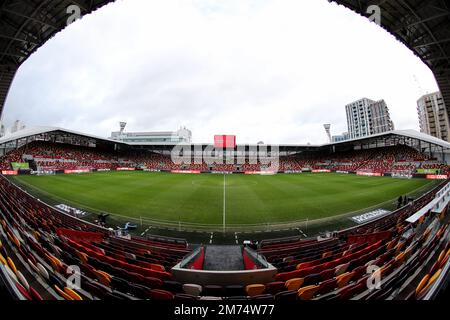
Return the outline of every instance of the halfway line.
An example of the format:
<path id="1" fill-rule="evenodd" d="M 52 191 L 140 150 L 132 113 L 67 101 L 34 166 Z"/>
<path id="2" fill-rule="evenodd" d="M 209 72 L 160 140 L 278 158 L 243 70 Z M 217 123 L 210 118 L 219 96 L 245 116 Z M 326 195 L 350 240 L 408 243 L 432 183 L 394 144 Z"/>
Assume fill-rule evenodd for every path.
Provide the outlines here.
<path id="1" fill-rule="evenodd" d="M 225 232 L 226 228 L 226 176 L 224 173 L 223 188 L 223 232 Z"/>

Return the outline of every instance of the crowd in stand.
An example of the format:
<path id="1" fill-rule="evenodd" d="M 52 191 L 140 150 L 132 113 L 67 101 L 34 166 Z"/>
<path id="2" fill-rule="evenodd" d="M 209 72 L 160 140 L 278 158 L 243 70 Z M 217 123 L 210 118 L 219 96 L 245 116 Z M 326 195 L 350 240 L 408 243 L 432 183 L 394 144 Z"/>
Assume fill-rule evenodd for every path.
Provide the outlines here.
<path id="1" fill-rule="evenodd" d="M 264 164 L 260 161 L 251 161 L 247 159 L 241 164 L 211 164 L 203 160 L 194 159 L 175 164 L 169 155 L 158 154 L 140 151 L 131 151 L 114 152 L 98 148 L 37 141 L 29 144 L 10 152 L 0 160 L 0 170 L 11 170 L 11 162 L 22 162 L 25 155 L 33 158 L 38 170 L 58 170 L 107 169 L 114 170 L 120 167 L 138 167 L 156 170 L 228 171 L 239 171 L 243 172 L 258 171 L 273 167 L 273 163 Z M 325 170 L 354 172 L 358 171 L 376 173 L 400 173 L 409 174 L 413 173 L 418 169 L 437 169 L 443 174 L 450 173 L 449 166 L 433 159 L 408 146 L 400 145 L 396 146 L 341 152 L 337 152 L 333 154 L 307 153 L 281 157 L 276 165 L 277 171 Z"/>
<path id="2" fill-rule="evenodd" d="M 5 178 L 0 176 L 0 264 L 21 295 L 27 300 L 58 299 L 72 300 L 109 299 L 141 299 L 191 301 L 199 299 L 216 299 L 263 302 L 321 299 L 350 299 L 362 294 L 365 299 L 380 299 L 402 286 L 406 277 L 412 276 L 420 267 L 430 267 L 427 258 L 442 252 L 449 254 L 448 227 L 446 210 L 436 217 L 430 211 L 412 226 L 404 220 L 422 208 L 433 199 L 446 182 L 416 200 L 400 204 L 399 209 L 387 216 L 362 225 L 333 233 L 332 237 L 323 241 L 308 239 L 267 241 L 259 246 L 259 251 L 277 270 L 275 281 L 267 283 L 241 284 L 227 286 L 188 284 L 179 283 L 173 277 L 170 269 L 191 252 L 185 242 L 179 243 L 170 238 L 159 241 L 134 237 L 130 239 L 119 238 L 106 229 L 74 218 L 44 204 L 18 188 Z M 265 164 L 246 161 L 241 165 L 226 164 L 209 166 L 205 161 L 198 164 L 175 164 L 168 155 L 145 153 L 114 153 L 95 148 L 34 142 L 7 154 L 1 161 L 1 168 L 9 167 L 10 162 L 21 162 L 24 155 L 31 156 L 39 168 L 72 169 L 88 168 L 92 169 L 105 168 L 113 169 L 122 166 L 141 166 L 157 170 L 234 171 L 239 166 L 242 171 L 259 171 Z M 345 152 L 328 155 L 309 154 L 280 158 L 280 170 L 320 169 L 374 172 L 411 171 L 418 169 L 438 169 L 448 173 L 448 166 L 429 158 L 415 150 L 404 146 Z M 378 266 L 383 279 L 391 277 L 392 281 L 383 284 L 382 290 L 367 291 L 367 265 Z M 70 276 L 68 265 L 80 266 L 83 287 L 73 289 L 67 286 L 66 278 Z M 411 291 L 410 299 L 419 299 L 429 289 L 431 281 L 427 287 Z M 431 267 L 428 278 L 437 280 L 436 271 Z M 33 270 L 32 276 L 24 270 Z"/>
<path id="3" fill-rule="evenodd" d="M 180 283 L 173 276 L 171 268 L 192 252 L 187 243 L 168 238 L 163 240 L 138 238 L 124 239 L 116 237 L 107 230 L 64 214 L 44 204 L 11 183 L 6 179 L 0 176 L 0 272 L 19 299 L 27 300 L 129 300 L 133 299 L 191 301 L 201 300 L 250 301 L 258 303 L 271 303 L 278 301 L 312 300 L 385 299 L 391 296 L 395 290 L 405 290 L 406 299 L 421 299 L 436 281 L 450 254 L 450 244 L 447 231 L 449 227 L 446 209 L 437 217 L 429 212 L 414 226 L 407 223 L 404 219 L 426 205 L 445 184 L 440 185 L 425 195 L 388 216 L 359 227 L 336 232 L 334 237 L 320 241 L 315 239 L 270 240 L 260 244 L 259 251 L 277 270 L 274 281 L 257 283 L 220 286 L 212 284 Z M 429 270 L 424 284 L 420 283 L 416 288 L 404 285 L 407 278 L 416 277 L 418 268 Z M 367 285 L 372 280 L 369 266 L 376 266 L 383 283 L 379 290 L 370 290 Z M 79 267 L 81 279 L 80 286 L 69 286 L 73 265 Z"/>

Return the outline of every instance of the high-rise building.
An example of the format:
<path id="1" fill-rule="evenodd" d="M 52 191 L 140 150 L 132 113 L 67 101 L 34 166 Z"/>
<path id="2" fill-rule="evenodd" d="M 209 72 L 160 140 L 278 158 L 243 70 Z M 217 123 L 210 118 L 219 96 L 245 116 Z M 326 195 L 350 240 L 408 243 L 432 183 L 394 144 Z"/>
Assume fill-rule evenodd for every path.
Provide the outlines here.
<path id="1" fill-rule="evenodd" d="M 389 110 L 385 101 L 384 100 L 376 101 L 364 98 L 346 105 L 346 110 L 349 139 L 353 139 L 373 135 L 394 130 L 394 125 L 390 117 Z"/>
<path id="2" fill-rule="evenodd" d="M 340 135 L 336 135 L 332 136 L 332 143 L 342 142 L 348 140 L 349 140 L 349 136 L 348 132 L 345 132 Z"/>
<path id="3" fill-rule="evenodd" d="M 446 141 L 450 142 L 450 137 L 449 130 L 450 128 L 448 115 L 446 107 L 442 96 L 440 92 L 436 92 L 434 93 L 428 94 L 421 97 L 417 102 L 417 107 L 420 127 L 420 131 Z"/>

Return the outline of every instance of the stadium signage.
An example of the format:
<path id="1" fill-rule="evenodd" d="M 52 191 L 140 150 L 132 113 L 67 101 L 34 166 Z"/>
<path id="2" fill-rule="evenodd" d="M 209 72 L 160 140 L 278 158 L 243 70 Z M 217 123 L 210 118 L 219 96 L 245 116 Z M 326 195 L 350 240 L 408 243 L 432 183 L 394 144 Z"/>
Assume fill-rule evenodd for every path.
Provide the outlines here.
<path id="1" fill-rule="evenodd" d="M 287 174 L 292 174 L 303 173 L 303 171 L 299 170 L 288 170 L 286 171 L 283 172 Z"/>
<path id="2" fill-rule="evenodd" d="M 115 170 L 117 171 L 135 171 L 135 168 L 125 167 L 120 167 Z"/>
<path id="3" fill-rule="evenodd" d="M 75 170 L 64 170 L 64 173 L 67 174 L 72 174 L 85 173 L 89 173 L 90 171 L 90 169 L 77 169 Z"/>
<path id="4" fill-rule="evenodd" d="M 246 171 L 245 174 L 248 175 L 272 175 L 276 174 L 276 172 L 272 171 Z"/>
<path id="5" fill-rule="evenodd" d="M 14 171 L 21 170 L 29 170 L 30 168 L 28 163 L 11 162 L 11 165 Z"/>
<path id="6" fill-rule="evenodd" d="M 81 217 L 87 215 L 87 212 L 80 210 L 64 204 L 59 204 L 54 207 L 63 211 L 76 217 Z"/>
<path id="7" fill-rule="evenodd" d="M 439 173 L 439 169 L 417 169 L 417 173 L 424 174 L 437 175 Z"/>
<path id="8" fill-rule="evenodd" d="M 199 174 L 202 172 L 199 170 L 172 170 L 171 173 L 186 174 Z"/>
<path id="9" fill-rule="evenodd" d="M 386 210 L 382 209 L 378 209 L 361 215 L 352 217 L 351 219 L 357 223 L 360 224 L 368 222 L 387 215 L 391 213 L 391 211 Z"/>
<path id="10" fill-rule="evenodd" d="M 336 171 L 336 173 L 341 174 L 349 174 L 349 172 L 347 171 Z"/>
<path id="11" fill-rule="evenodd" d="M 47 170 L 43 170 L 31 171 L 31 174 L 34 175 L 51 175 L 55 174 L 55 170 L 51 170 L 49 169 Z"/>
<path id="12" fill-rule="evenodd" d="M 332 170 L 324 169 L 319 169 L 317 170 L 312 170 L 312 173 L 330 173 L 331 171 Z"/>
<path id="13" fill-rule="evenodd" d="M 18 175 L 18 171 L 12 170 L 4 170 L 0 172 L 4 175 Z"/>
<path id="14" fill-rule="evenodd" d="M 97 169 L 98 172 L 105 172 L 112 171 L 110 169 Z"/>
<path id="15" fill-rule="evenodd" d="M 211 174 L 233 174 L 233 172 L 231 171 L 211 171 Z"/>
<path id="16" fill-rule="evenodd" d="M 372 176 L 381 177 L 382 175 L 381 173 L 369 172 L 363 172 L 359 171 L 358 173 L 357 171 L 357 175 L 366 176 Z"/>
<path id="17" fill-rule="evenodd" d="M 392 172 L 391 177 L 395 178 L 412 179 L 413 177 L 413 175 L 412 174 L 402 173 L 393 173 Z"/>
<path id="18" fill-rule="evenodd" d="M 448 179 L 448 176 L 446 175 L 427 175 L 426 178 L 430 180 L 444 180 Z"/>

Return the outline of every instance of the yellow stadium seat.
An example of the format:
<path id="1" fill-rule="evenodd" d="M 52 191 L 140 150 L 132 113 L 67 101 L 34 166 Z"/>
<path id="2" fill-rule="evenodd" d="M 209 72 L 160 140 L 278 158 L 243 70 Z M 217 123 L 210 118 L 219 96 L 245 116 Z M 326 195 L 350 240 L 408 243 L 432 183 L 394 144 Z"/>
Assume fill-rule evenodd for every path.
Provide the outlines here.
<path id="1" fill-rule="evenodd" d="M 404 262 L 406 258 L 406 254 L 403 252 L 399 254 L 395 257 L 395 262 L 397 267 L 402 265 Z"/>
<path id="2" fill-rule="evenodd" d="M 62 290 L 56 285 L 54 285 L 54 288 L 59 295 L 66 300 L 75 300 L 72 297 Z"/>
<path id="3" fill-rule="evenodd" d="M 419 285 L 416 290 L 416 297 L 420 297 L 424 295 L 434 283 L 440 275 L 442 271 L 442 269 L 440 269 L 436 271 L 433 276 L 429 277 L 431 276 L 427 275 L 428 276 L 426 284 L 420 291 L 418 290 L 420 285 L 424 286 L 423 285 L 422 282 L 424 282 L 425 278 L 423 279 Z"/>
<path id="4" fill-rule="evenodd" d="M 430 278 L 430 275 L 428 274 L 424 276 L 416 288 L 415 292 L 417 297 L 418 296 L 421 292 L 426 286 Z"/>
<path id="5" fill-rule="evenodd" d="M 309 285 L 311 286 L 304 287 L 299 289 L 297 293 L 298 298 L 302 300 L 311 300 L 317 292 L 319 290 L 320 286 L 316 285 Z"/>
<path id="6" fill-rule="evenodd" d="M 79 258 L 83 264 L 86 264 L 88 261 L 88 255 L 82 252 L 76 251 L 76 253 Z"/>
<path id="7" fill-rule="evenodd" d="M 50 263 L 55 271 L 60 272 L 63 270 L 63 265 L 61 261 L 55 257 L 51 255 L 47 255 L 47 257 Z"/>
<path id="8" fill-rule="evenodd" d="M 0 263 L 4 265 L 7 265 L 7 262 L 5 258 L 0 254 Z"/>
<path id="9" fill-rule="evenodd" d="M 109 286 L 111 281 L 111 276 L 107 273 L 103 271 L 97 270 L 95 270 L 95 272 L 100 283 L 104 285 Z"/>
<path id="10" fill-rule="evenodd" d="M 253 284 L 251 285 L 247 285 L 246 288 L 247 295 L 251 297 L 258 295 L 263 294 L 263 293 L 265 289 L 265 285 L 261 284 Z"/>
<path id="11" fill-rule="evenodd" d="M 76 293 L 73 289 L 66 287 L 64 288 L 64 292 L 68 295 L 74 300 L 80 301 L 83 300 L 80 295 Z"/>
<path id="12" fill-rule="evenodd" d="M 438 269 L 430 279 L 427 285 L 427 286 L 431 286 L 437 279 L 440 275 L 442 271 L 442 269 Z"/>
<path id="13" fill-rule="evenodd" d="M 340 288 L 342 288 L 346 286 L 352 278 L 354 274 L 354 272 L 347 272 L 345 273 L 340 275 L 336 277 L 337 282 L 337 286 Z"/>
<path id="14" fill-rule="evenodd" d="M 304 279 L 305 278 L 295 278 L 288 280 L 285 282 L 285 286 L 287 290 L 291 291 L 295 291 L 299 290 L 299 288 L 303 285 Z"/>
<path id="15" fill-rule="evenodd" d="M 397 244 L 397 240 L 395 239 L 390 241 L 389 241 L 386 246 L 387 251 L 391 249 Z"/>
<path id="16" fill-rule="evenodd" d="M 17 269 L 14 263 L 10 257 L 7 257 L 7 261 L 8 265 L 12 271 L 16 274 L 17 274 Z"/>
<path id="17" fill-rule="evenodd" d="M 396 249 L 396 253 L 397 255 L 401 252 L 405 245 L 405 242 L 399 242 L 395 248 Z"/>
<path id="18" fill-rule="evenodd" d="M 16 237 L 12 234 L 8 232 L 7 231 L 7 235 L 11 242 L 13 242 L 16 246 L 18 249 L 20 246 L 20 242 L 17 237 Z"/>

